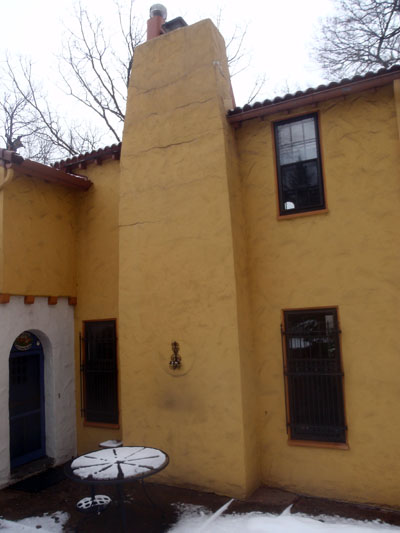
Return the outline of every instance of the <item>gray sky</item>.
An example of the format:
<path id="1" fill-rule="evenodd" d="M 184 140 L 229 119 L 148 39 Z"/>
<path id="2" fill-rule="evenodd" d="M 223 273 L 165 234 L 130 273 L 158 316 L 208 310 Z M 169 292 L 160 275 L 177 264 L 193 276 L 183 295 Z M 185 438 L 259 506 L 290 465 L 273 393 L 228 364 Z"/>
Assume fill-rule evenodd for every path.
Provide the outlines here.
<path id="1" fill-rule="evenodd" d="M 284 94 L 288 88 L 292 91 L 318 85 L 323 81 L 323 76 L 317 65 L 310 60 L 309 55 L 315 30 L 318 26 L 320 18 L 332 12 L 331 0 L 242 0 L 220 1 L 217 9 L 215 0 L 202 0 L 198 2 L 187 0 L 165 0 L 169 19 L 182 15 L 189 24 L 205 18 L 216 20 L 219 8 L 223 11 L 221 29 L 226 38 L 233 34 L 236 26 L 243 29 L 247 28 L 246 40 L 244 46 L 246 57 L 243 66 L 248 65 L 245 71 L 232 78 L 237 105 L 244 105 L 257 76 L 265 74 L 267 80 L 260 98 Z M 42 84 L 50 85 L 52 74 L 57 67 L 56 54 L 60 52 L 65 31 L 73 15 L 75 2 L 71 0 L 20 0 L 16 2 L 1 0 L 2 24 L 0 35 L 0 53 L 8 49 L 13 55 L 17 53 L 30 56 L 36 65 L 36 71 L 42 72 Z M 97 14 L 116 27 L 115 8 L 113 1 L 93 0 L 81 0 L 90 11 Z M 154 2 L 146 0 L 135 0 L 137 15 L 146 21 L 150 5 Z"/>

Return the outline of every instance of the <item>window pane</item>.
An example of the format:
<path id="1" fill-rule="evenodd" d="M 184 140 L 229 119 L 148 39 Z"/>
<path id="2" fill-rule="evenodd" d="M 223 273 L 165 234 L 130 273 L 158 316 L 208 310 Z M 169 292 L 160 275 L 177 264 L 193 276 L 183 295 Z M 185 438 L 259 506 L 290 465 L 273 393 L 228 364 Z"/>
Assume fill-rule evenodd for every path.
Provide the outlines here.
<path id="1" fill-rule="evenodd" d="M 317 158 L 317 148 L 314 118 L 309 118 L 302 121 L 280 125 L 278 127 L 279 151 L 280 154 L 279 163 L 283 165 L 311 159 Z"/>
<path id="2" fill-rule="evenodd" d="M 275 124 L 276 143 L 278 170 L 280 210 L 282 214 L 294 212 L 323 209 L 325 205 L 318 140 L 317 121 L 316 114 L 304 118 Z"/>
<path id="3" fill-rule="evenodd" d="M 316 140 L 316 134 L 315 123 L 314 119 L 310 117 L 310 118 L 306 119 L 302 121 L 304 133 L 304 138 L 308 140 L 312 140 L 312 139 Z"/>
<path id="4" fill-rule="evenodd" d="M 301 120 L 290 125 L 292 133 L 292 143 L 301 143 L 304 139 L 304 134 Z"/>
<path id="5" fill-rule="evenodd" d="M 282 199 L 285 209 L 302 209 L 319 205 L 323 206 L 323 200 L 322 193 L 319 182 L 318 161 L 309 161 L 285 166 L 281 168 L 281 183 Z M 291 203 L 287 208 L 285 205 Z"/>
<path id="6" fill-rule="evenodd" d="M 284 124 L 277 127 L 278 134 L 279 146 L 282 147 L 289 145 L 292 143 L 291 132 L 291 128 L 290 124 Z"/>

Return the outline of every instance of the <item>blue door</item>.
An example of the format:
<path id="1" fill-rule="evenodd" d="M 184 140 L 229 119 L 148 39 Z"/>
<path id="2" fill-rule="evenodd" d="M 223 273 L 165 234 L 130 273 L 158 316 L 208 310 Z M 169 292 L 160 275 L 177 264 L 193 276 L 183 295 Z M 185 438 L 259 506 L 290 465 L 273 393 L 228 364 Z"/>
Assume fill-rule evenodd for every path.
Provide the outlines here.
<path id="1" fill-rule="evenodd" d="M 10 453 L 11 469 L 39 458 L 45 456 L 45 428 L 44 405 L 44 361 L 42 345 L 38 338 L 30 332 L 23 332 L 15 341 L 10 352 L 9 365 L 9 408 L 10 430 Z"/>

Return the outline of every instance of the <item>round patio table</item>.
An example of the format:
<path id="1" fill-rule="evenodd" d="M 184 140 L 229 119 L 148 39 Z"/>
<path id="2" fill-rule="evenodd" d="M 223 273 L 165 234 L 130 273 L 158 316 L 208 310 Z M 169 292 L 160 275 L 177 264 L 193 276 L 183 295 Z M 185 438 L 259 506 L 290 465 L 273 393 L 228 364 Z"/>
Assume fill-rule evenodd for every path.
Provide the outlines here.
<path id="1" fill-rule="evenodd" d="M 76 482 L 82 483 L 91 486 L 92 494 L 92 498 L 94 498 L 95 485 L 115 485 L 117 489 L 118 499 L 120 505 L 123 530 L 126 531 L 126 519 L 123 495 L 123 484 L 128 482 L 141 480 L 157 473 L 165 468 L 169 462 L 169 456 L 164 452 L 155 448 L 140 446 L 123 446 L 118 448 L 104 449 L 91 452 L 81 455 L 65 466 L 65 473 L 67 477 Z"/>

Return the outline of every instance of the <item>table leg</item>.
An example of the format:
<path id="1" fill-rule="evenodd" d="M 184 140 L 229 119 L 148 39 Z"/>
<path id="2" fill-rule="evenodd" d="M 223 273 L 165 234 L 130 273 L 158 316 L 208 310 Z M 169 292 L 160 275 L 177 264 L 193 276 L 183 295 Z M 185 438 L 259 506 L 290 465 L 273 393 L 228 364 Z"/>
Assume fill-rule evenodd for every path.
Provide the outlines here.
<path id="1" fill-rule="evenodd" d="M 118 500 L 120 508 L 121 517 L 123 532 L 126 533 L 127 531 L 126 517 L 126 513 L 124 501 L 124 495 L 123 488 L 122 484 L 118 484 L 117 487 Z"/>
<path id="2" fill-rule="evenodd" d="M 140 482 L 141 483 L 142 489 L 142 490 L 148 501 L 149 501 L 153 508 L 158 508 L 158 507 L 151 498 L 145 486 L 144 480 L 142 478 Z"/>

